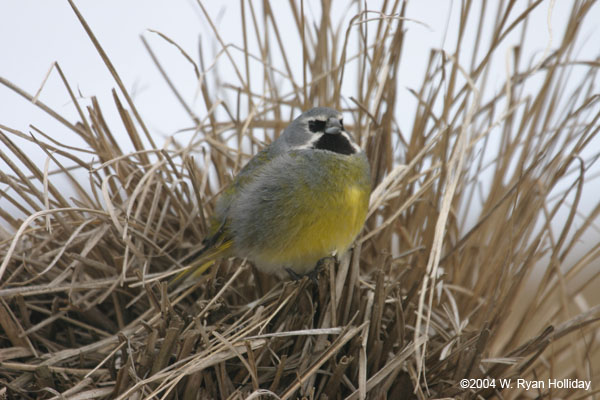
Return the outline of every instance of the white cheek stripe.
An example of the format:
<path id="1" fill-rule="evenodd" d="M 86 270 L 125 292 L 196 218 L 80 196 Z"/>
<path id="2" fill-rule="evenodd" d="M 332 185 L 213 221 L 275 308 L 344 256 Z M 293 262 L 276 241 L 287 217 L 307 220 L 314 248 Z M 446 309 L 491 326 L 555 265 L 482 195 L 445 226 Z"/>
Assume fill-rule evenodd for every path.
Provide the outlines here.
<path id="1" fill-rule="evenodd" d="M 309 149 L 313 148 L 314 144 L 320 139 L 320 136 L 314 135 L 313 136 L 310 141 L 303 145 L 292 148 L 295 149 Z"/>
<path id="2" fill-rule="evenodd" d="M 346 131 L 341 131 L 341 133 L 349 142 L 353 148 L 357 153 L 361 152 L 362 149 L 360 147 L 357 143 L 355 143 Z"/>

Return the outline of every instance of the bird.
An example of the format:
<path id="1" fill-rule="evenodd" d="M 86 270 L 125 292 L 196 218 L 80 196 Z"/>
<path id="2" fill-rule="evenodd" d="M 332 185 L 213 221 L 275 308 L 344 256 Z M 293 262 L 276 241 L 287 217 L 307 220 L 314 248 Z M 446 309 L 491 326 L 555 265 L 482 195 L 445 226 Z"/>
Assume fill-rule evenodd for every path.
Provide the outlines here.
<path id="1" fill-rule="evenodd" d="M 201 250 L 192 256 L 193 260 L 186 269 L 171 280 L 169 287 L 193 276 L 198 277 L 218 259 L 233 256 L 246 259 L 254 264 L 259 271 L 281 277 L 287 274 L 294 279 L 310 274 L 321 260 L 345 253 L 362 229 L 367 215 L 371 185 L 370 167 L 366 154 L 344 128 L 342 114 L 336 110 L 325 107 L 317 107 L 304 112 L 290 123 L 279 137 L 249 160 L 217 199 L 213 215 L 209 220 L 209 228 Z"/>

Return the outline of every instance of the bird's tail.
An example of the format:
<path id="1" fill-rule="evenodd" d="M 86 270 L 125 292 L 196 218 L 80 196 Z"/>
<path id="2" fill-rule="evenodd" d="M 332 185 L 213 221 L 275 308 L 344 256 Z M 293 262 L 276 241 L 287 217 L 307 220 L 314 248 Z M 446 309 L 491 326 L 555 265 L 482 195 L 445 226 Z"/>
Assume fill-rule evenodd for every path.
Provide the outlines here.
<path id="1" fill-rule="evenodd" d="M 217 258 L 225 255 L 232 245 L 232 241 L 230 240 L 222 243 L 215 247 L 207 247 L 196 254 L 190 264 L 186 268 L 186 269 L 175 276 L 168 282 L 168 287 L 172 288 L 177 286 L 188 278 L 196 278 L 203 274 L 208 268 L 214 264 Z"/>

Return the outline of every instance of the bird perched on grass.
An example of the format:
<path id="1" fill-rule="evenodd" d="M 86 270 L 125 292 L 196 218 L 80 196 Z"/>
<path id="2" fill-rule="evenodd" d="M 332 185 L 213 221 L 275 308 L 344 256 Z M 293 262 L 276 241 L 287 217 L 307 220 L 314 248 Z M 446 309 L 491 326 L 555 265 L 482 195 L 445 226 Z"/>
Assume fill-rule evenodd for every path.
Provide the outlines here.
<path id="1" fill-rule="evenodd" d="M 274 142 L 253 157 L 218 198 L 208 237 L 203 241 L 204 245 L 187 270 L 176 276 L 170 283 L 174 284 L 191 274 L 198 277 L 218 258 L 232 256 L 249 259 L 260 271 L 280 275 L 286 271 L 296 278 L 312 272 L 320 259 L 346 251 L 361 230 L 366 217 L 371 187 L 369 163 L 364 152 L 344 128 L 341 112 L 328 108 L 318 107 L 305 112 L 295 119 Z"/>

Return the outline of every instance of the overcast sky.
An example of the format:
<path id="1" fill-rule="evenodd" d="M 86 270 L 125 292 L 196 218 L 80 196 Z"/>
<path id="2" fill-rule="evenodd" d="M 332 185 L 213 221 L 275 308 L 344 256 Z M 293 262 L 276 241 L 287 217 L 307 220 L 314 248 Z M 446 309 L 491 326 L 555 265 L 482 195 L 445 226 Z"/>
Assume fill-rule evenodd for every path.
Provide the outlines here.
<path id="1" fill-rule="evenodd" d="M 169 134 L 191 123 L 158 74 L 140 40 L 140 35 L 144 35 L 149 41 L 178 87 L 200 115 L 203 111 L 201 101 L 194 103 L 195 79 L 191 68 L 172 46 L 150 33 L 148 29 L 158 30 L 173 39 L 197 59 L 199 39 L 207 49 L 214 45 L 214 38 L 196 2 L 189 0 L 158 1 L 154 0 L 112 0 L 94 1 L 88 0 L 75 2 L 116 67 L 126 86 L 134 96 L 141 113 L 153 132 L 159 134 Z M 106 113 L 111 107 L 110 89 L 116 86 L 70 7 L 67 1 L 18 0 L 1 2 L 0 11 L 0 75 L 31 93 L 37 91 L 52 63 L 58 61 L 71 85 L 79 90 L 84 97 L 94 95 L 99 97 Z M 431 48 L 442 47 L 452 50 L 459 1 L 420 0 L 408 3 L 408 17 L 423 22 L 426 27 L 416 23 L 407 23 L 408 32 L 401 69 L 399 88 L 417 87 Z M 239 0 L 204 1 L 209 13 L 219 26 L 219 32 L 225 42 L 241 44 Z M 29 104 L 5 88 L 0 86 L 0 123 L 26 131 L 30 123 L 36 123 L 39 117 Z M 540 57 L 549 40 L 547 17 L 547 3 L 538 8 L 531 23 L 532 34 L 527 42 L 526 55 Z M 76 116 L 57 73 L 53 72 L 39 97 L 62 114 Z M 286 2 L 272 1 L 290 58 L 298 51 L 295 28 Z M 572 1 L 557 1 L 552 14 L 552 22 L 555 47 L 562 31 Z M 592 36 L 586 43 L 600 43 L 598 30 L 591 24 L 583 32 Z M 318 2 L 306 1 L 307 13 L 319 13 Z M 413 101 L 406 92 L 399 95 L 399 101 Z M 226 73 L 230 67 L 224 58 L 219 66 Z M 503 71 L 502 59 L 496 80 L 501 83 Z M 368 9 L 378 9 L 378 2 L 368 1 Z M 595 7 L 595 20 L 600 21 L 599 7 Z M 337 0 L 333 9 L 348 2 Z M 506 41 L 507 46 L 519 39 L 513 37 Z M 489 10 L 495 10 L 495 2 L 489 2 Z M 408 128 L 411 121 L 406 119 L 404 129 Z M 351 13 L 346 8 L 339 13 Z M 205 58 L 207 64 L 213 61 Z"/>

